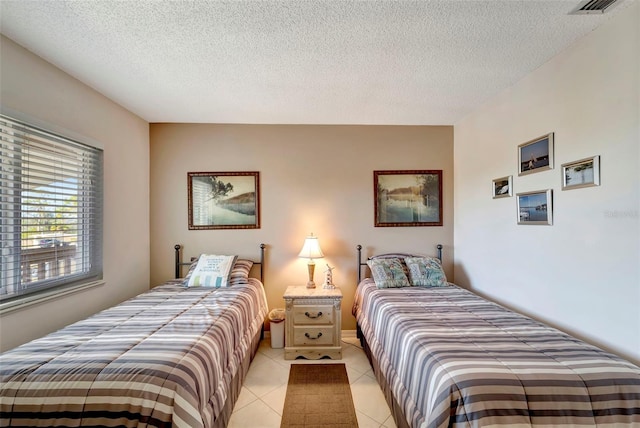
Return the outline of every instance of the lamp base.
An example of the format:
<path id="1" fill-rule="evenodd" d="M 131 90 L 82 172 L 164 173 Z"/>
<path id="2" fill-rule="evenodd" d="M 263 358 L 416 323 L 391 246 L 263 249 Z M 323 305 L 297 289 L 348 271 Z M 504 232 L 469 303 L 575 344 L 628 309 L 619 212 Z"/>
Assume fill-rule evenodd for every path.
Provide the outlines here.
<path id="1" fill-rule="evenodd" d="M 313 280 L 315 267 L 315 263 L 312 258 L 308 263 L 308 272 L 309 276 L 306 288 L 316 288 L 315 282 Z"/>

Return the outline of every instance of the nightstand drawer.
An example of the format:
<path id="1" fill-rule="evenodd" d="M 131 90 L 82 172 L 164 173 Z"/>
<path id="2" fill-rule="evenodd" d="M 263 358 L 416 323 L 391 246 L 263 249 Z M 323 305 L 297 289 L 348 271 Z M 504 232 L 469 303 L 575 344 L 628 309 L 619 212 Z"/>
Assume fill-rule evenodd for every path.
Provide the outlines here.
<path id="1" fill-rule="evenodd" d="M 302 325 L 304 324 L 308 325 L 323 324 L 325 325 L 333 323 L 334 315 L 334 310 L 332 305 L 296 305 L 293 309 L 293 321 L 295 325 Z"/>
<path id="2" fill-rule="evenodd" d="M 305 345 L 309 346 L 318 345 L 332 345 L 334 341 L 334 326 L 321 327 L 301 326 L 294 326 L 293 343 L 294 346 L 300 346 Z"/>

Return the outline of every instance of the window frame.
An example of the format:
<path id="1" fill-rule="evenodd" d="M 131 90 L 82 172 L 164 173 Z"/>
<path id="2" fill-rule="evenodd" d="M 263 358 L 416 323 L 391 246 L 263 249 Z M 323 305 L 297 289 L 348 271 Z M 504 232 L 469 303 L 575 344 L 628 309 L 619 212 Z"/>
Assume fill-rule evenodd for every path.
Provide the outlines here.
<path id="1" fill-rule="evenodd" d="M 53 141 L 58 139 L 58 143 L 67 141 L 70 145 L 81 145 L 100 151 L 98 165 L 98 189 L 95 193 L 99 199 L 99 208 L 93 213 L 95 222 L 91 222 L 90 233 L 88 244 L 91 248 L 86 250 L 91 254 L 91 266 L 88 270 L 81 273 L 69 275 L 66 279 L 53 280 L 44 286 L 37 286 L 29 292 L 20 292 L 4 297 L 0 302 L 0 315 L 38 303 L 54 299 L 86 289 L 104 284 L 103 275 L 104 270 L 103 259 L 104 187 L 104 148 L 102 144 L 87 137 L 5 107 L 0 107 L 0 113 L 8 120 L 14 121 L 36 133 L 40 132 L 51 136 Z M 2 260 L 10 264 L 20 264 L 20 255 L 23 248 L 21 241 L 21 214 L 23 210 L 23 205 L 14 201 L 1 201 L 9 206 L 6 211 L 14 211 L 13 227 L 17 227 L 17 231 L 4 232 L 11 236 L 7 241 L 8 251 L 0 247 L 0 257 L 16 257 L 7 254 L 18 248 L 16 260 Z M 21 192 L 19 185 L 16 191 Z M 77 233 L 83 235 L 89 232 Z M 76 224 L 84 223 L 79 220 Z"/>

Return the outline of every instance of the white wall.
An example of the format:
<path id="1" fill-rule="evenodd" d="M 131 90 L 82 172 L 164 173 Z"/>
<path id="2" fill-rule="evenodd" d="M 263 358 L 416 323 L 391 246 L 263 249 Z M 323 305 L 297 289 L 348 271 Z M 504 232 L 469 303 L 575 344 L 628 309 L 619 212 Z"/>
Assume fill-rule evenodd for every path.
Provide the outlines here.
<path id="1" fill-rule="evenodd" d="M 457 282 L 510 307 L 539 319 L 636 362 L 640 361 L 640 232 L 639 206 L 640 87 L 639 52 L 640 2 L 579 41 L 475 112 L 454 126 L 455 276 Z M 553 226 L 516 226 L 516 197 L 492 200 L 491 179 L 513 174 L 515 193 L 553 188 Z M 517 145 L 550 132 L 555 132 L 555 168 L 551 170 L 520 177 L 517 173 Z M 601 186 L 561 191 L 561 164 L 594 155 L 601 156 Z"/>
<path id="2" fill-rule="evenodd" d="M 342 329 L 355 329 L 355 320 L 351 312 L 356 283 L 356 244 L 362 244 L 367 252 L 363 256 L 390 251 L 411 251 L 435 255 L 435 244 L 445 245 L 444 271 L 451 277 L 453 272 L 451 246 L 453 239 L 453 130 L 451 126 L 320 126 L 288 125 L 151 124 L 151 277 L 153 286 L 173 276 L 173 244 L 184 244 L 184 258 L 204 252 L 225 252 L 253 258 L 258 256 L 258 243 L 268 244 L 265 284 L 269 307 L 284 307 L 282 296 L 288 285 L 305 285 L 308 276 L 306 261 L 297 257 L 306 235 L 313 232 L 318 238 L 326 259 L 316 262 L 315 282 L 321 285 L 326 262 L 335 267 L 333 282 L 343 290 Z M 246 230 L 188 230 L 187 209 L 187 171 L 259 171 L 261 192 L 261 228 Z M 373 170 L 409 170 L 414 169 L 443 169 L 443 227 L 374 227 Z"/>
<path id="3" fill-rule="evenodd" d="M 149 127 L 147 123 L 80 82 L 1 35 L 0 48 L 0 99 L 2 106 L 102 143 L 104 147 L 104 273 L 105 285 L 3 315 L 0 319 L 0 350 L 6 350 L 60 328 L 148 289 L 149 285 Z"/>

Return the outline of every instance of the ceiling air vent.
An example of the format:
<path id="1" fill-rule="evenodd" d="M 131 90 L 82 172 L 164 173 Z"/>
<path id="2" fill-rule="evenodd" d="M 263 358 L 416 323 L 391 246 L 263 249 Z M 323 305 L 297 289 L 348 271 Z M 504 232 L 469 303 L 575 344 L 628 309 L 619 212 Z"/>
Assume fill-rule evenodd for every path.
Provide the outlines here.
<path id="1" fill-rule="evenodd" d="M 604 13 L 612 7 L 619 0 L 589 0 L 581 3 L 581 5 L 576 8 L 569 14 L 600 14 Z"/>

